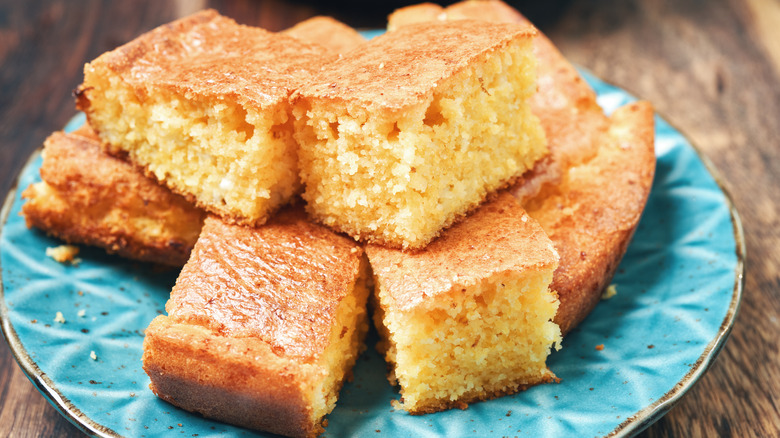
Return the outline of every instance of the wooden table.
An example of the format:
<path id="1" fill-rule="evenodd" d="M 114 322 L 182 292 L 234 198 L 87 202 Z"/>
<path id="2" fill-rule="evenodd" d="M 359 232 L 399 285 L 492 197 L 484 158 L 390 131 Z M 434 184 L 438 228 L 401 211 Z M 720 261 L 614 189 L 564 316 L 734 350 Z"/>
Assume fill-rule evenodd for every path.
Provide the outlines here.
<path id="1" fill-rule="evenodd" d="M 572 61 L 647 100 L 703 150 L 723 174 L 744 222 L 748 252 L 746 285 L 742 304 L 732 336 L 710 370 L 669 414 L 642 433 L 642 437 L 695 436 L 780 436 L 780 221 L 777 214 L 780 203 L 780 3 L 776 0 L 650 1 L 604 0 L 570 0 L 555 10 L 542 10 L 538 18 L 540 26 Z M 49 133 L 60 128 L 75 113 L 71 91 L 80 83 L 83 63 L 151 28 L 209 5 L 243 23 L 279 30 L 315 14 L 330 14 L 355 27 L 384 27 L 386 14 L 396 6 L 388 1 L 367 11 L 361 2 L 344 2 L 327 8 L 310 3 L 283 3 L 279 1 L 154 1 L 134 2 L 1 0 L 0 9 L 0 194 L 6 193 L 24 161 Z M 6 345 L 0 345 L 0 436 L 80 436 L 80 432 L 52 408 L 24 376 Z"/>

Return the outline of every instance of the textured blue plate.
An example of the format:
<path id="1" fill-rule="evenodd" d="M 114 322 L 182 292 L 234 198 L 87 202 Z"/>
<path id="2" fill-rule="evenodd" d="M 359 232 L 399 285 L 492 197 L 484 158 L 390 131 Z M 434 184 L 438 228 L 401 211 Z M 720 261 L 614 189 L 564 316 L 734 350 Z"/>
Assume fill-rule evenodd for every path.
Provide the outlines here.
<path id="1" fill-rule="evenodd" d="M 619 294 L 601 303 L 580 327 L 565 338 L 563 349 L 550 355 L 549 366 L 561 379 L 561 383 L 535 387 L 516 395 L 472 405 L 467 409 L 414 417 L 392 409 L 390 401 L 399 395 L 385 380 L 385 364 L 371 347 L 355 368 L 355 380 L 344 387 L 336 409 L 330 416 L 326 436 L 627 436 L 638 432 L 665 413 L 707 369 L 730 332 L 741 297 L 744 247 L 739 220 L 729 200 L 696 150 L 671 125 L 656 117 L 657 175 L 645 214 L 613 282 Z M 37 153 L 21 172 L 16 191 L 9 194 L 1 216 L 0 263 L 3 283 L 0 304 L 3 332 L 21 367 L 47 398 L 77 426 L 94 435 L 145 437 L 175 434 L 179 436 L 265 436 L 207 420 L 178 409 L 156 398 L 148 389 L 149 380 L 140 367 L 142 332 L 153 318 L 162 312 L 177 273 L 107 255 L 98 249 L 82 248 L 79 266 L 62 265 L 45 256 L 45 248 L 61 244 L 36 230 L 28 230 L 19 214 L 21 190 L 37 179 L 41 160 Z M 608 113 L 633 99 L 628 94 L 585 73 Z M 62 312 L 66 323 L 54 322 L 56 312 Z"/>

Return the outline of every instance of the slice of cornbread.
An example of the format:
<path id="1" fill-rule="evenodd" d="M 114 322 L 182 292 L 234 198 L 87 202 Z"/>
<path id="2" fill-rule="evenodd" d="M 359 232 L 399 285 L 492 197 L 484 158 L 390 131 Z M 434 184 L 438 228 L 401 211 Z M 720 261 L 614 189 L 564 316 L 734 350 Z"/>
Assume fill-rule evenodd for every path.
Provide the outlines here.
<path id="1" fill-rule="evenodd" d="M 270 213 L 291 199 L 300 190 L 296 152 L 288 106 L 288 95 L 318 70 L 329 51 L 325 48 L 292 37 L 242 25 L 208 10 L 157 28 L 114 50 L 104 54 L 84 67 L 84 82 L 77 91 L 77 107 L 83 110 L 111 153 L 124 155 L 162 183 L 229 221 L 255 225 L 264 222 Z"/>
<path id="2" fill-rule="evenodd" d="M 21 195 L 26 201 L 22 208 L 27 224 L 68 242 L 98 246 L 124 257 L 176 266 L 184 266 L 200 231 L 206 213 L 142 175 L 128 163 L 100 152 L 100 139 L 86 126 L 71 134 L 56 131 L 44 142 L 43 163 L 40 170 L 42 181 L 29 186 Z"/>
<path id="3" fill-rule="evenodd" d="M 145 332 L 143 367 L 151 379 L 151 389 L 161 398 L 177 406 L 224 422 L 289 436 L 311 437 L 323 432 L 323 417 L 334 408 L 340 387 L 359 354 L 368 325 L 365 306 L 368 293 L 366 279 L 368 266 L 362 249 L 352 239 L 337 235 L 324 227 L 310 223 L 301 209 L 285 209 L 264 225 L 257 228 L 230 225 L 210 216 L 188 262 L 179 277 L 166 307 L 169 316 L 157 316 Z"/>
<path id="4" fill-rule="evenodd" d="M 523 211 L 516 199 L 507 193 L 501 193 L 496 200 L 489 202 L 446 231 L 420 252 L 406 252 L 368 244 L 366 249 L 374 274 L 378 305 L 374 315 L 375 323 L 383 339 L 380 348 L 394 369 L 390 379 L 401 385 L 402 407 L 413 414 L 427 413 L 516 392 L 529 386 L 554 380 L 556 376 L 544 365 L 550 349 L 561 341 L 560 329 L 552 321 L 558 307 L 557 296 L 548 288 L 558 261 L 558 255 L 541 227 Z"/>
<path id="5" fill-rule="evenodd" d="M 331 17 L 325 16 L 315 16 L 299 23 L 292 27 L 281 32 L 282 33 L 306 41 L 322 45 L 337 53 L 344 53 L 366 42 L 365 38 L 353 28 Z"/>
<path id="6" fill-rule="evenodd" d="M 327 65 L 319 75 L 293 95 L 296 135 L 300 145 L 300 168 L 308 211 L 318 220 L 357 239 L 403 248 L 422 248 L 449 225 L 481 203 L 490 193 L 510 183 L 547 153 L 542 129 L 526 101 L 535 91 L 535 59 L 530 48 L 535 32 L 531 27 L 470 21 L 407 26 L 374 39 Z"/>
<path id="7" fill-rule="evenodd" d="M 601 293 L 609 283 L 623 256 L 638 224 L 652 186 L 655 166 L 653 109 L 648 102 L 637 102 L 618 109 L 611 115 L 608 132 L 596 138 L 600 146 L 595 157 L 583 163 L 567 168 L 559 184 L 545 186 L 538 195 L 525 201 L 524 206 L 532 217 L 538 221 L 552 240 L 561 257 L 560 265 L 555 273 L 551 287 L 558 293 L 561 304 L 555 319 L 563 333 L 567 333 L 584 319 L 600 300 Z"/>

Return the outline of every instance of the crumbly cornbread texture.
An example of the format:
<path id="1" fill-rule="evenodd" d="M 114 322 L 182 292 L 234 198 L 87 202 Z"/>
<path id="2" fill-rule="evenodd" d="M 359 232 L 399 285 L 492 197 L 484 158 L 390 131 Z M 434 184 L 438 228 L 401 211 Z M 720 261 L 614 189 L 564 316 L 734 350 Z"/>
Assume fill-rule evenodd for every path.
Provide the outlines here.
<path id="1" fill-rule="evenodd" d="M 442 230 L 482 202 L 489 194 L 511 182 L 547 153 L 543 133 L 526 100 L 536 91 L 535 79 L 536 63 L 530 46 L 535 32 L 531 27 L 470 21 L 409 26 L 373 39 L 326 66 L 320 74 L 293 95 L 301 173 L 309 212 L 318 220 L 356 238 L 395 247 L 422 248 Z"/>
<path id="2" fill-rule="evenodd" d="M 281 32 L 299 39 L 324 46 L 336 53 L 344 53 L 366 42 L 365 38 L 353 28 L 331 17 L 325 16 L 315 16 L 299 23 Z"/>
<path id="3" fill-rule="evenodd" d="M 561 341 L 559 328 L 552 320 L 558 307 L 557 296 L 548 288 L 558 261 L 558 255 L 541 227 L 523 211 L 519 204 L 510 194 L 503 193 L 448 230 L 420 252 L 406 252 L 369 244 L 366 249 L 373 270 L 378 305 L 374 314 L 375 323 L 383 339 L 380 348 L 393 368 L 390 380 L 401 385 L 402 408 L 414 414 L 432 412 L 516 392 L 529 386 L 556 379 L 545 363 L 551 347 Z"/>
<path id="4" fill-rule="evenodd" d="M 163 399 L 184 409 L 233 424 L 289 436 L 315 436 L 323 431 L 323 417 L 334 408 L 340 387 L 362 348 L 362 340 L 368 326 L 366 311 L 368 265 L 362 249 L 352 240 L 309 222 L 301 209 L 284 210 L 258 229 L 226 224 L 214 217 L 208 217 L 191 258 L 182 270 L 166 307 L 169 316 L 158 316 L 145 332 L 143 365 L 151 380 L 151 389 Z"/>
<path id="5" fill-rule="evenodd" d="M 210 10 L 159 27 L 112 51 L 104 54 L 84 67 L 84 82 L 77 91 L 77 106 L 83 110 L 111 153 L 125 155 L 152 176 L 176 192 L 230 221 L 245 224 L 260 224 L 276 209 L 299 191 L 296 149 L 288 107 L 288 95 L 316 72 L 329 50 L 291 37 L 239 24 Z"/>
<path id="6" fill-rule="evenodd" d="M 538 58 L 537 82 L 538 90 L 531 98 L 530 103 L 533 113 L 539 117 L 548 142 L 549 156 L 537 163 L 531 171 L 525 173 L 515 186 L 514 192 L 520 199 L 535 195 L 544 184 L 559 182 L 568 166 L 578 164 L 594 156 L 599 146 L 599 137 L 607 126 L 607 119 L 597 102 L 595 93 L 576 70 L 545 35 L 540 32 L 533 42 L 534 55 Z M 512 23 L 526 25 L 532 24 L 516 10 L 500 0 L 467 0 L 444 7 L 428 3 L 409 6 L 397 10 L 388 17 L 388 29 L 394 29 L 416 23 L 433 21 L 477 20 L 500 23 Z"/>
<path id="7" fill-rule="evenodd" d="M 43 163 L 40 170 L 42 181 L 29 186 L 21 195 L 26 201 L 22 208 L 27 224 L 68 242 L 98 246 L 124 257 L 182 267 L 187 260 L 202 227 L 205 213 L 184 199 L 146 177 L 126 162 L 103 153 L 100 149 L 100 141 L 86 125 L 72 134 L 55 132 L 44 142 Z"/>

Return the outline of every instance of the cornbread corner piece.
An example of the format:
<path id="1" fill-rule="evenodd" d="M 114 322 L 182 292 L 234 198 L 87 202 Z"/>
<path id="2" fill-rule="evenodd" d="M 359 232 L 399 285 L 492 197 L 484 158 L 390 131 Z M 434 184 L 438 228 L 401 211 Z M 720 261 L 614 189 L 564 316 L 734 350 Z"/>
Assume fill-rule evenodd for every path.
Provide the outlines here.
<path id="1" fill-rule="evenodd" d="M 472 21 L 459 21 L 408 26 L 373 39 L 324 67 L 321 73 L 293 95 L 296 135 L 300 145 L 299 162 L 307 209 L 317 220 L 361 240 L 399 248 L 421 248 L 451 224 L 484 201 L 488 195 L 509 184 L 547 153 L 543 132 L 527 101 L 536 89 L 535 76 L 536 64 L 531 47 L 535 31 L 530 27 Z"/>
<path id="2" fill-rule="evenodd" d="M 282 33 L 305 41 L 322 45 L 338 53 L 344 53 L 366 42 L 365 38 L 353 28 L 331 17 L 325 16 L 315 16 L 299 23 L 281 32 Z"/>
<path id="3" fill-rule="evenodd" d="M 164 400 L 189 411 L 232 424 L 294 437 L 312 437 L 323 432 L 323 417 L 334 409 L 340 387 L 363 347 L 363 339 L 368 327 L 366 312 L 368 263 L 361 247 L 350 239 L 308 221 L 302 209 L 285 209 L 264 225 L 257 228 L 226 224 L 217 218 L 210 216 L 188 262 L 182 270 L 166 307 L 168 315 L 155 318 L 145 332 L 143 366 L 150 378 L 152 391 Z"/>
<path id="4" fill-rule="evenodd" d="M 44 143 L 43 162 L 40 170 L 42 181 L 30 185 L 21 195 L 26 201 L 22 209 L 27 225 L 41 229 L 48 234 L 71 243 L 85 244 L 104 248 L 107 252 L 133 259 L 181 267 L 185 264 L 200 232 L 205 216 L 204 212 L 137 171 L 131 164 L 101 152 L 99 140 L 87 125 L 72 133 L 54 132 Z"/>
<path id="5" fill-rule="evenodd" d="M 286 36 L 238 24 L 212 10 L 207 10 L 157 28 L 114 50 L 104 54 L 85 66 L 83 83 L 77 91 L 77 106 L 86 113 L 90 123 L 99 134 L 110 153 L 124 156 L 171 189 L 231 222 L 258 225 L 300 191 L 295 142 L 292 136 L 288 100 L 289 94 L 320 68 L 320 63 L 332 56 L 326 48 Z"/>
<path id="6" fill-rule="evenodd" d="M 485 205 L 445 232 L 425 249 L 415 254 L 369 244 L 366 250 L 373 270 L 378 304 L 374 314 L 374 321 L 382 338 L 379 348 L 393 367 L 390 382 L 400 384 L 403 408 L 413 414 L 428 413 L 517 392 L 533 385 L 557 380 L 545 363 L 552 346 L 559 347 L 561 340 L 560 328 L 552 321 L 558 307 L 557 295 L 548 288 L 558 261 L 558 255 L 541 227 L 523 211 L 518 202 L 510 194 L 502 193 L 497 199 Z"/>

